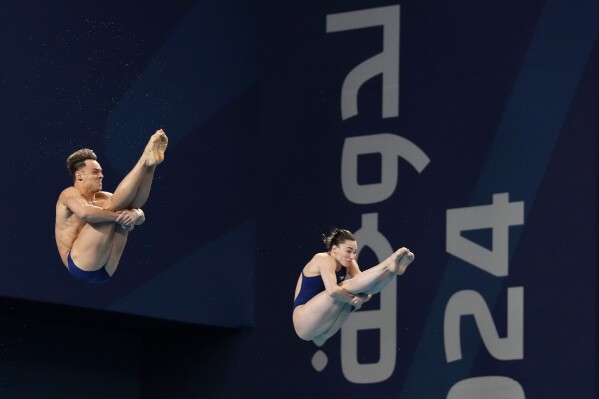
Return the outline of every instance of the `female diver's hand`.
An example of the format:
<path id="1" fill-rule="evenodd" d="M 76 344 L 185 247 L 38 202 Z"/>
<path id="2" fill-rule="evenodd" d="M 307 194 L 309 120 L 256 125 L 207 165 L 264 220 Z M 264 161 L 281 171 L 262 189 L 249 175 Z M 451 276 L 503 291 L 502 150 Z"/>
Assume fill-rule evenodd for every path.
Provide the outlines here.
<path id="1" fill-rule="evenodd" d="M 371 296 L 366 294 L 359 294 L 355 295 L 352 295 L 352 299 L 351 299 L 350 303 L 356 310 L 360 309 L 363 304 L 364 303 L 369 300 Z"/>

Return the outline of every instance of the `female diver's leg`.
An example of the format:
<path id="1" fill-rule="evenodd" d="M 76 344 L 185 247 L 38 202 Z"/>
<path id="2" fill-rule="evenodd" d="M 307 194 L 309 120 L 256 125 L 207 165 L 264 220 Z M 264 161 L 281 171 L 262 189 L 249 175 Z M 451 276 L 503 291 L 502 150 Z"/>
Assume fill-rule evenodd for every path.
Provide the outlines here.
<path id="1" fill-rule="evenodd" d="M 323 345 L 327 340 L 340 330 L 342 326 L 348 318 L 350 314 L 351 314 L 353 310 L 353 306 L 346 303 L 344 309 L 340 312 L 338 317 L 332 324 L 329 329 L 320 335 L 311 339 L 315 344 L 319 346 Z"/>
<path id="2" fill-rule="evenodd" d="M 295 330 L 298 336 L 305 340 L 311 340 L 329 331 L 343 313 L 351 313 L 352 306 L 346 303 L 336 301 L 323 291 L 311 299 L 306 303 L 295 308 L 293 314 L 293 322 Z"/>
<path id="3" fill-rule="evenodd" d="M 325 292 L 321 292 L 306 303 L 297 307 L 294 311 L 293 316 L 294 327 L 298 336 L 305 340 L 314 340 L 316 344 L 321 344 L 337 332 L 346 320 L 354 307 L 347 303 L 336 301 Z M 348 280 L 341 282 L 340 286 L 353 294 L 374 294 L 379 292 L 399 274 L 403 274 L 408 266 L 414 259 L 414 254 L 405 248 L 401 248 L 380 264 L 369 269 Z"/>
<path id="4" fill-rule="evenodd" d="M 396 275 L 400 275 L 404 273 L 408 266 L 414 259 L 414 254 L 410 252 L 407 248 L 401 248 L 383 262 L 364 271 L 352 278 L 340 283 L 341 287 L 353 294 L 376 294 L 383 290 L 389 282 L 393 281 Z"/>

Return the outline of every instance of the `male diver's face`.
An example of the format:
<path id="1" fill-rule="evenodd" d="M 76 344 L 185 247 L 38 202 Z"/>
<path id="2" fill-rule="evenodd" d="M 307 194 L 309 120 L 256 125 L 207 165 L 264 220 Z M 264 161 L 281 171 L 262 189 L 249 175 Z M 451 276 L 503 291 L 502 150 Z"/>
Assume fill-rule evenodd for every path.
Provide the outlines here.
<path id="1" fill-rule="evenodd" d="M 100 165 L 97 161 L 93 160 L 86 160 L 84 168 L 80 170 L 80 178 L 83 186 L 91 192 L 97 192 L 101 191 L 102 187 L 102 182 L 103 178 L 102 169 Z"/>
<path id="2" fill-rule="evenodd" d="M 332 248 L 332 253 L 334 258 L 341 264 L 346 267 L 349 267 L 353 262 L 357 254 L 357 242 L 353 241 L 347 240 L 337 246 L 335 244 Z"/>

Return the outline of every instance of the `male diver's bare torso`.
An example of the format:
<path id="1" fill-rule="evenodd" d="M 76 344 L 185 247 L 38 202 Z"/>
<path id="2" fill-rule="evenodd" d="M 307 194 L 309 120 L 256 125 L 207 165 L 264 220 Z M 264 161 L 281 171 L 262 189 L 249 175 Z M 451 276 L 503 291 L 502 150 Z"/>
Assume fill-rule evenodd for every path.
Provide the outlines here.
<path id="1" fill-rule="evenodd" d="M 60 195 L 57 201 L 56 206 L 55 235 L 58 250 L 63 263 L 67 268 L 67 256 L 79 234 L 82 228 L 86 225 L 85 221 L 72 212 L 66 204 L 64 199 L 69 195 L 76 195 L 80 197 L 90 205 L 101 207 L 105 200 L 109 197 L 110 193 L 99 192 L 94 195 L 94 200 L 90 201 L 84 198 L 75 187 L 67 187 Z"/>

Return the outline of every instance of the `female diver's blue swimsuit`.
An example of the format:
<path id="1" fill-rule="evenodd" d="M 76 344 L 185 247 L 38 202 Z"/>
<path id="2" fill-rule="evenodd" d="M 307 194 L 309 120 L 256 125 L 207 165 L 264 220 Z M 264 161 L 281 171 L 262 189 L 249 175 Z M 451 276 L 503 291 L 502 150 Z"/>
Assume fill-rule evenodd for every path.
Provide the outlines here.
<path id="1" fill-rule="evenodd" d="M 306 303 L 315 296 L 321 292 L 325 291 L 324 283 L 320 275 L 316 276 L 310 277 L 305 276 L 302 269 L 302 281 L 300 291 L 297 296 L 294 302 L 294 309 L 298 306 Z M 342 267 L 339 271 L 336 272 L 337 284 L 344 280 L 346 276 L 346 269 Z"/>

